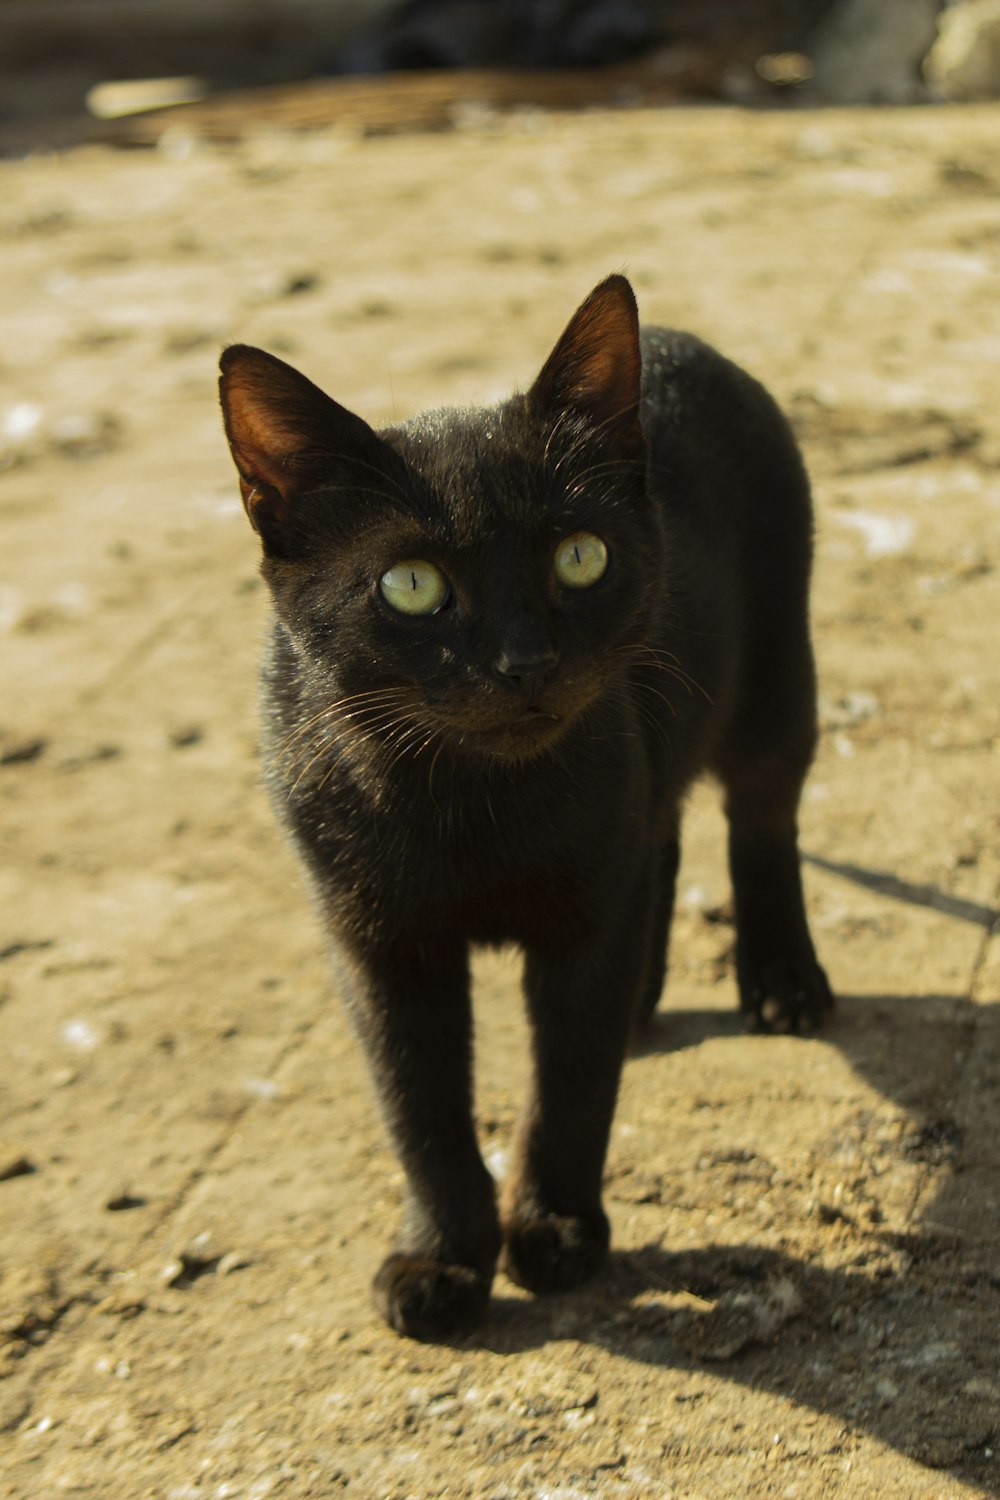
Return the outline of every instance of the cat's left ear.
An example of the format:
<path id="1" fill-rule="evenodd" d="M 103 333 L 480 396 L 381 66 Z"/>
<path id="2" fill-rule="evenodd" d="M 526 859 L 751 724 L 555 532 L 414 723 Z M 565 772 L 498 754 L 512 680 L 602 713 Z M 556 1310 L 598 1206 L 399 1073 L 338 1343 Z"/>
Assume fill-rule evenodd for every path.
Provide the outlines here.
<path id="1" fill-rule="evenodd" d="M 579 414 L 616 444 L 629 457 L 640 457 L 646 452 L 639 414 L 641 371 L 638 310 L 631 285 L 624 276 L 614 275 L 601 282 L 577 310 L 527 396 L 531 409 L 546 414 L 568 411 Z"/>

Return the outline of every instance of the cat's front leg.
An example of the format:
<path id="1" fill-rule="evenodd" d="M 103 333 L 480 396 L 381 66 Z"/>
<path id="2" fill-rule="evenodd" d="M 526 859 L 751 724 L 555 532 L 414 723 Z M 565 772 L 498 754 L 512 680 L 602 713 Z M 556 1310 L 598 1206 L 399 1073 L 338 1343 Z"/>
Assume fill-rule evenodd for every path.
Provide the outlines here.
<path id="1" fill-rule="evenodd" d="M 518 1283 L 537 1293 L 567 1290 L 593 1275 L 606 1256 L 611 1232 L 601 1199 L 602 1174 L 621 1070 L 639 989 L 648 970 L 651 889 L 645 881 L 637 897 L 611 928 L 562 949 L 526 950 L 525 990 L 532 1030 L 533 1088 L 521 1124 L 513 1165 L 503 1193 L 504 1269 Z"/>
<path id="2" fill-rule="evenodd" d="M 400 1332 L 426 1341 L 444 1338 L 476 1323 L 486 1310 L 500 1242 L 493 1181 L 480 1156 L 473 1124 L 471 1094 L 471 1028 L 467 953 L 464 943 L 426 939 L 384 945 L 348 965 L 347 986 L 351 1009 L 366 1048 L 389 1134 L 406 1174 L 407 1200 L 400 1242 L 377 1271 L 373 1286 L 376 1305 L 389 1324 Z"/>

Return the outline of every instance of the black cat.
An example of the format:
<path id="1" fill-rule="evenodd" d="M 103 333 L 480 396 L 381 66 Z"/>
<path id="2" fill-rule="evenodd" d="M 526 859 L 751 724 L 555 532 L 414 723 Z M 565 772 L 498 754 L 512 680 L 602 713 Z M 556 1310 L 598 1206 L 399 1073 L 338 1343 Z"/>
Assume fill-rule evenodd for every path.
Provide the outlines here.
<path id="1" fill-rule="evenodd" d="M 609 1245 L 600 1181 L 623 1057 L 631 1027 L 654 1012 L 664 979 L 684 793 L 698 773 L 712 771 L 724 787 L 738 935 L 736 964 L 741 1004 L 751 1029 L 817 1025 L 833 1000 L 807 931 L 799 869 L 795 812 L 815 741 L 815 682 L 807 619 L 812 520 L 806 475 L 787 424 L 761 385 L 691 335 L 640 326 L 629 282 L 612 275 L 578 309 L 530 391 L 487 409 L 436 411 L 376 432 L 279 359 L 244 345 L 224 351 L 221 386 L 225 426 L 274 603 L 274 623 L 264 669 L 265 763 L 271 795 L 303 858 L 334 942 L 340 980 L 365 1047 L 409 1190 L 403 1235 L 374 1278 L 377 1304 L 393 1327 L 420 1338 L 443 1337 L 483 1314 L 501 1245 L 507 1274 L 536 1292 L 568 1289 L 595 1271 Z M 477 1145 L 471 1098 L 470 944 L 521 945 L 535 1074 L 500 1208 Z"/>

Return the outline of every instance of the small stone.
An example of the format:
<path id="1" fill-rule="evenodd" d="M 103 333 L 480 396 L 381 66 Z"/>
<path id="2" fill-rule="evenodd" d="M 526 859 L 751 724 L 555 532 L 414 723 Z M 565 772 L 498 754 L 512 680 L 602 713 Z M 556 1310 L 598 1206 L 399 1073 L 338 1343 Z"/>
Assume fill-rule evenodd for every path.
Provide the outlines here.
<path id="1" fill-rule="evenodd" d="M 105 762 L 119 758 L 122 753 L 121 746 L 109 743 L 101 743 L 94 745 L 87 745 L 76 749 L 59 761 L 60 770 L 76 771 L 91 765 Z"/>
<path id="2" fill-rule="evenodd" d="M 58 1288 L 54 1276 L 49 1270 L 32 1267 L 13 1267 L 0 1274 L 0 1334 L 12 1339 L 30 1341 L 40 1332 L 49 1328 L 58 1318 L 60 1311 Z"/>
<path id="3" fill-rule="evenodd" d="M 1000 1381 L 977 1376 L 964 1383 L 962 1388 L 963 1393 L 971 1397 L 987 1399 L 1000 1407 Z"/>
<path id="4" fill-rule="evenodd" d="M 76 1050 L 83 1052 L 89 1052 L 94 1050 L 99 1046 L 101 1039 L 100 1035 L 92 1023 L 85 1019 L 75 1018 L 64 1023 L 60 1033 L 62 1041 Z"/>
<path id="5" fill-rule="evenodd" d="M 174 1287 L 180 1284 L 185 1273 L 184 1263 L 182 1257 L 173 1257 L 162 1268 L 159 1279 L 167 1286 Z"/>
<path id="6" fill-rule="evenodd" d="M 0 961 L 5 961 L 18 956 L 22 953 L 36 951 L 43 951 L 55 947 L 54 939 L 20 939 L 9 943 L 0 949 Z"/>
<path id="7" fill-rule="evenodd" d="M 316 289 L 321 281 L 317 273 L 311 272 L 301 272 L 301 273 L 289 275 L 284 284 L 283 291 L 284 296 L 296 296 Z"/>
<path id="8" fill-rule="evenodd" d="M 145 1309 L 146 1303 L 144 1297 L 135 1289 L 122 1286 L 116 1288 L 97 1304 L 96 1311 L 102 1315 L 119 1317 L 126 1321 L 136 1317 Z"/>
<path id="9" fill-rule="evenodd" d="M 20 1177 L 34 1174 L 38 1169 L 33 1161 L 16 1147 L 5 1142 L 0 1142 L 0 1182 Z"/>
<path id="10" fill-rule="evenodd" d="M 198 724 L 190 724 L 171 731 L 168 736 L 168 743 L 173 748 L 187 748 L 199 744 L 204 738 L 204 730 Z"/>
<path id="11" fill-rule="evenodd" d="M 216 1271 L 223 1257 L 223 1252 L 214 1244 L 208 1231 L 197 1235 L 168 1261 L 160 1273 L 160 1281 L 167 1286 L 185 1290 L 202 1277 Z"/>
<path id="12" fill-rule="evenodd" d="M 249 1267 L 253 1262 L 251 1257 L 242 1252 L 233 1250 L 227 1253 L 221 1257 L 215 1267 L 216 1273 L 222 1276 L 227 1276 L 236 1271 Z"/>
<path id="13" fill-rule="evenodd" d="M 598 1404 L 599 1396 L 597 1385 L 582 1375 L 575 1380 L 569 1373 L 559 1377 L 551 1369 L 539 1370 L 529 1365 L 525 1372 L 525 1378 L 519 1381 L 509 1405 L 519 1416 L 533 1418 L 590 1409 Z"/>
<path id="14" fill-rule="evenodd" d="M 109 1197 L 105 1204 L 106 1211 L 115 1212 L 121 1212 L 144 1206 L 147 1202 L 146 1198 L 140 1195 L 134 1194 L 127 1190 L 123 1190 Z"/>
<path id="15" fill-rule="evenodd" d="M 846 693 L 834 700 L 821 700 L 820 707 L 821 721 L 824 728 L 830 730 L 844 730 L 854 728 L 879 714 L 881 710 L 879 700 L 871 693 L 860 690 L 854 690 Z"/>
<path id="16" fill-rule="evenodd" d="M 38 429 L 44 415 L 43 409 L 35 403 L 22 400 L 7 408 L 0 419 L 0 436 L 10 441 L 21 442 L 31 437 Z"/>
<path id="17" fill-rule="evenodd" d="M 11 740 L 4 744 L 0 751 L 0 764 L 5 766 L 31 763 L 39 758 L 47 747 L 47 740 L 42 737 L 35 736 Z"/>
<path id="18" fill-rule="evenodd" d="M 678 1344 L 687 1352 L 697 1358 L 712 1361 L 728 1361 L 751 1345 L 773 1343 L 783 1325 L 797 1316 L 803 1306 L 798 1291 L 787 1278 L 778 1278 L 763 1292 L 726 1291 L 708 1310 L 682 1315 L 676 1335 Z"/>
<path id="19" fill-rule="evenodd" d="M 253 290 L 253 300 L 262 303 L 270 302 L 311 292 L 319 286 L 320 280 L 318 273 L 305 270 L 297 272 L 276 272 L 261 278 Z"/>
<path id="20" fill-rule="evenodd" d="M 197 1431 L 197 1426 L 193 1418 L 189 1416 L 181 1416 L 167 1425 L 158 1436 L 155 1446 L 161 1452 L 168 1450 L 174 1446 L 185 1437 Z"/>

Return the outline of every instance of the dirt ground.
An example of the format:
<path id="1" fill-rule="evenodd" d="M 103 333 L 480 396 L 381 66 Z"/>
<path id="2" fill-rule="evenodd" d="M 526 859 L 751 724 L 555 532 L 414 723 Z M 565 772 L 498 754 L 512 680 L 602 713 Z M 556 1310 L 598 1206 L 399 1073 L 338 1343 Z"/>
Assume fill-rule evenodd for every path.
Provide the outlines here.
<path id="1" fill-rule="evenodd" d="M 1000 107 L 916 112 L 745 113 L 729 108 L 468 119 L 454 133 L 369 140 L 339 129 L 297 137 L 263 129 L 227 148 L 168 133 L 159 151 L 83 150 L 0 165 L 0 578 L 0 786 L 5 857 L 0 876 L 0 1273 L 0 1495 L 20 1500 L 76 1494 L 112 1500 L 359 1496 L 363 1500 L 789 1497 L 1000 1496 L 1000 408 Z M 615 269 L 631 274 L 646 318 L 695 328 L 768 381 L 795 417 L 815 479 L 819 514 L 814 608 L 825 731 L 801 818 L 813 931 L 841 1002 L 822 1038 L 745 1037 L 736 1018 L 721 819 L 710 787 L 691 799 L 671 979 L 652 1041 L 628 1063 L 606 1177 L 616 1250 L 605 1274 L 579 1294 L 534 1301 L 499 1278 L 490 1320 L 475 1337 L 444 1348 L 400 1340 L 371 1311 L 367 1283 L 391 1235 L 401 1189 L 295 864 L 274 827 L 255 769 L 255 676 L 266 605 L 215 406 L 215 362 L 224 341 L 254 341 L 293 360 L 345 403 L 376 422 L 429 405 L 487 400 L 531 379 L 578 300 Z M 525 1076 L 516 955 L 477 967 L 479 1106 L 484 1149 L 499 1173 Z"/>

